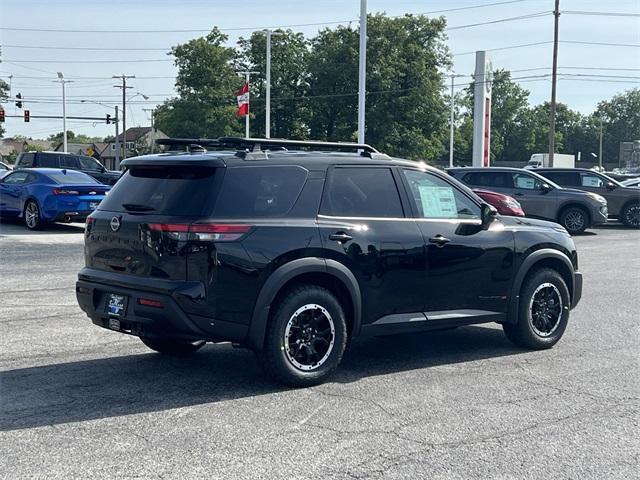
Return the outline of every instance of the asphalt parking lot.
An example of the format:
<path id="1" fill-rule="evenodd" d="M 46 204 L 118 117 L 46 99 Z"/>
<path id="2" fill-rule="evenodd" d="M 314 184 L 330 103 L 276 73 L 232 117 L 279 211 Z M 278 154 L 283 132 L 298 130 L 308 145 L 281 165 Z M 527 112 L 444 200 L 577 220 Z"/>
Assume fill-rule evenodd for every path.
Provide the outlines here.
<path id="1" fill-rule="evenodd" d="M 83 262 L 81 226 L 63 225 L 35 234 L 18 225 L 2 223 L 0 227 L 0 477 L 8 479 L 38 478 L 55 479 L 119 478 L 296 479 L 408 478 L 453 479 L 488 478 L 638 478 L 640 451 L 640 384 L 639 363 L 640 233 L 612 224 L 576 238 L 585 281 L 583 297 L 561 342 L 551 351 L 529 352 L 512 347 L 498 326 L 476 326 L 438 333 L 357 340 L 346 354 L 340 370 L 331 382 L 309 389 L 287 390 L 265 381 L 252 353 L 226 344 L 208 346 L 190 358 L 172 359 L 151 352 L 137 339 L 94 327 L 76 305 L 73 282 Z"/>

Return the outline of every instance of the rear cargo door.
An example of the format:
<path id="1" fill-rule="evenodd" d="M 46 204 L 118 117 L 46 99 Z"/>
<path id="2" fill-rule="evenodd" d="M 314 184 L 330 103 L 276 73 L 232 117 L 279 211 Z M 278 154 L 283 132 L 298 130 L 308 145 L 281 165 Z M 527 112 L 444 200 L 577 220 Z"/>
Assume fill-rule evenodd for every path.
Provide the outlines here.
<path id="1" fill-rule="evenodd" d="M 172 166 L 151 165 L 132 167 L 108 194 L 88 221 L 85 246 L 86 265 L 91 268 L 139 276 L 177 280 L 187 280 L 187 257 L 190 248 L 189 237 L 189 224 L 211 211 L 214 200 L 215 185 L 221 175 L 220 168 L 205 166 Z"/>

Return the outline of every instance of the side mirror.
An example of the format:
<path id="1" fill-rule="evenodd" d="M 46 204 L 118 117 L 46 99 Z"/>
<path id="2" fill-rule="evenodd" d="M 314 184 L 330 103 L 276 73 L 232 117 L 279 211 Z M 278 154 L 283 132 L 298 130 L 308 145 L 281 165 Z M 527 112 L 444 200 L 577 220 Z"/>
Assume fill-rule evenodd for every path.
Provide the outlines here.
<path id="1" fill-rule="evenodd" d="M 614 190 L 616 187 L 616 186 L 612 181 L 611 183 L 610 181 L 606 183 L 606 187 L 610 190 Z"/>
<path id="2" fill-rule="evenodd" d="M 546 183 L 543 183 L 541 186 L 541 190 L 545 193 L 547 193 L 553 189 L 553 188 L 550 184 Z"/>
<path id="3" fill-rule="evenodd" d="M 481 219 L 482 227 L 486 229 L 494 220 L 498 212 L 496 208 L 484 202 L 481 206 Z"/>

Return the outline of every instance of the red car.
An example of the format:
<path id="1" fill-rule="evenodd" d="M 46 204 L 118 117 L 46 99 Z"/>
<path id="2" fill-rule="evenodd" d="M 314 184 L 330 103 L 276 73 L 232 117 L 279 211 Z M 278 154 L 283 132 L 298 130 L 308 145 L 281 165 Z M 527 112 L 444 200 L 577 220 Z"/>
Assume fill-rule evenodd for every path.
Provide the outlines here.
<path id="1" fill-rule="evenodd" d="M 474 192 L 485 201 L 496 208 L 501 215 L 516 216 L 526 216 L 520 204 L 512 197 L 496 192 L 480 189 L 473 189 Z"/>

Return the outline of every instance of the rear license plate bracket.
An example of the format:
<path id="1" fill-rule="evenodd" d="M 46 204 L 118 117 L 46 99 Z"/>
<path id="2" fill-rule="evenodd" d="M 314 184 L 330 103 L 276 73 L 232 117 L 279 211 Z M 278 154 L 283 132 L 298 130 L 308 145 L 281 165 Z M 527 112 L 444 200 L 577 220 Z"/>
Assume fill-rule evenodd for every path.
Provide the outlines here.
<path id="1" fill-rule="evenodd" d="M 127 307 L 128 297 L 125 295 L 111 293 L 107 295 L 107 299 L 105 308 L 107 314 L 111 317 L 119 318 L 124 316 Z"/>

